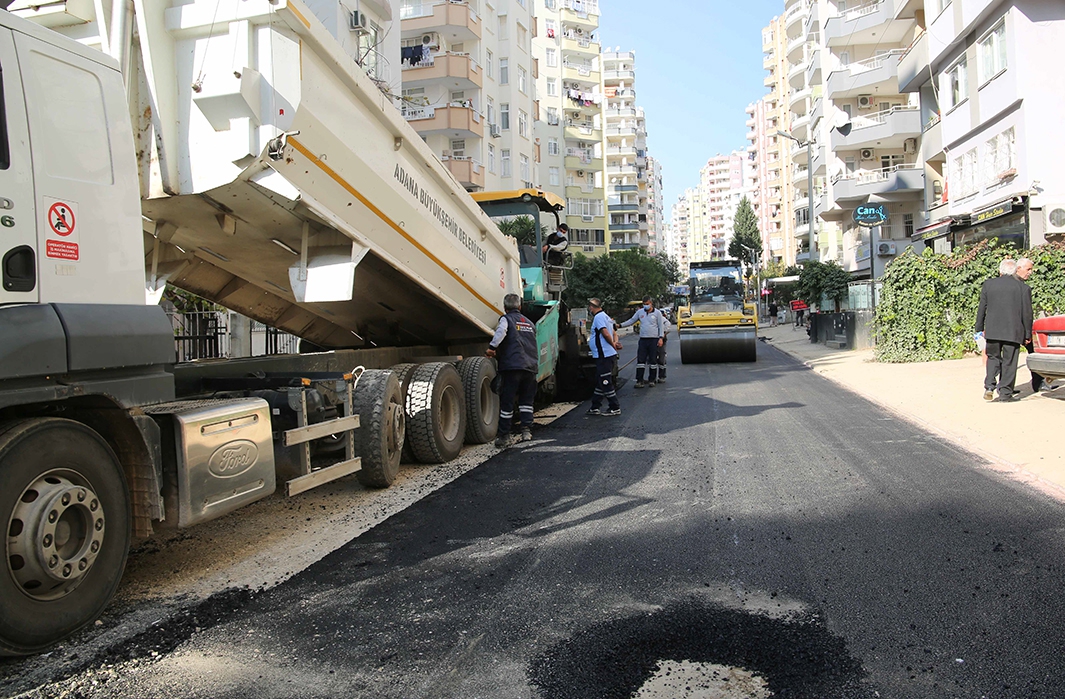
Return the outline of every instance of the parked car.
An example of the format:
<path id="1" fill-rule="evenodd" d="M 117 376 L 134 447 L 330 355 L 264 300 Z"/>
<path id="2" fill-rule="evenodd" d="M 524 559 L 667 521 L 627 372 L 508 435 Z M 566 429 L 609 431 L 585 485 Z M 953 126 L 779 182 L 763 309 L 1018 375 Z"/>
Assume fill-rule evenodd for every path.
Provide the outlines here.
<path id="1" fill-rule="evenodd" d="M 1057 379 L 1065 379 L 1065 315 L 1059 315 L 1035 320 L 1033 324 L 1033 337 L 1034 353 L 1029 354 L 1027 358 L 1027 365 L 1030 370 L 1043 376 L 1049 381 Z"/>

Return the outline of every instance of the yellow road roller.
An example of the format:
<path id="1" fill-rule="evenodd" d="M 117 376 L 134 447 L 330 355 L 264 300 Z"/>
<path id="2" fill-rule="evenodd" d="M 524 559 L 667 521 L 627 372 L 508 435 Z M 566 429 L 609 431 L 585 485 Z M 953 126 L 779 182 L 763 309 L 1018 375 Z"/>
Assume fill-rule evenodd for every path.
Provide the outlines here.
<path id="1" fill-rule="evenodd" d="M 686 306 L 679 307 L 678 328 L 682 364 L 717 362 L 756 362 L 757 326 L 757 307 L 754 301 L 749 302 L 741 264 L 737 259 L 690 263 L 689 295 Z"/>

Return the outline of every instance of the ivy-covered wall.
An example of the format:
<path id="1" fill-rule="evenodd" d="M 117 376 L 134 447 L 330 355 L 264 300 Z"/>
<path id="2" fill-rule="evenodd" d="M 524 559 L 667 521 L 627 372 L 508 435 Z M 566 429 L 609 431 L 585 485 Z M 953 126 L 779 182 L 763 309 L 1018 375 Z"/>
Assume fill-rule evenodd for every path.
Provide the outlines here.
<path id="1" fill-rule="evenodd" d="M 973 335 L 981 285 L 985 280 L 998 275 L 998 264 L 1004 257 L 1028 257 L 1034 261 L 1034 270 L 1027 283 L 1032 287 L 1035 316 L 1065 314 L 1065 245 L 1058 243 L 1043 245 L 1020 253 L 1012 248 L 997 246 L 994 240 L 985 240 L 947 255 L 937 254 L 927 248 L 919 255 L 910 250 L 893 261 L 886 270 L 875 316 L 876 358 L 883 362 L 913 362 L 960 358 L 967 352 L 977 351 Z"/>

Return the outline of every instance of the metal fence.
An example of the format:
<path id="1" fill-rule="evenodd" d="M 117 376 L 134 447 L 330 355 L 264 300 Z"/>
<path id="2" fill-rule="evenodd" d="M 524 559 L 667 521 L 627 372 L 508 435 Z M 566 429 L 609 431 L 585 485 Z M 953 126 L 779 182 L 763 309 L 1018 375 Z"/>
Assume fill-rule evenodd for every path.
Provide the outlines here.
<path id="1" fill-rule="evenodd" d="M 168 313 L 174 331 L 177 361 L 182 362 L 200 359 L 227 358 L 233 357 L 236 346 L 233 335 L 234 328 L 242 318 L 238 314 L 224 311 L 214 311 L 183 313 L 173 311 Z M 250 321 L 250 356 L 298 353 L 299 337 L 256 321 Z"/>

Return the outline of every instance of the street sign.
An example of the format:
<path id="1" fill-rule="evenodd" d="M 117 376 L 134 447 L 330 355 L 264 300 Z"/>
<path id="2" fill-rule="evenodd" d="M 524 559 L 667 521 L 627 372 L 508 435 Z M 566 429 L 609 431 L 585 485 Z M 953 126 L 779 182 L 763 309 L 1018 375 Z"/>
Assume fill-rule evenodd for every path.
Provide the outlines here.
<path id="1" fill-rule="evenodd" d="M 858 206 L 853 213 L 853 221 L 860 226 L 870 228 L 881 225 L 888 220 L 888 213 L 885 205 L 881 204 L 876 206 L 868 205 Z"/>

